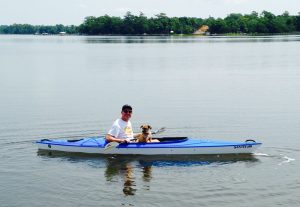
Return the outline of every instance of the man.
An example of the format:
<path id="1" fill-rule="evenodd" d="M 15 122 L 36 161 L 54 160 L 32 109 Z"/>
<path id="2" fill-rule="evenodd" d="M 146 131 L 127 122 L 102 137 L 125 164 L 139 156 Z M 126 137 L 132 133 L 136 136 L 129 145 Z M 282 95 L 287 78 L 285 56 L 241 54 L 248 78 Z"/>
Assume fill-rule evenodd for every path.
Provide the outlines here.
<path id="1" fill-rule="evenodd" d="M 111 128 L 108 132 L 106 136 L 106 140 L 109 142 L 113 142 L 126 143 L 130 142 L 130 140 L 134 138 L 132 127 L 130 120 L 132 113 L 132 107 L 129 105 L 124 105 L 122 108 L 121 114 L 121 118 L 117 119 L 113 124 Z"/>

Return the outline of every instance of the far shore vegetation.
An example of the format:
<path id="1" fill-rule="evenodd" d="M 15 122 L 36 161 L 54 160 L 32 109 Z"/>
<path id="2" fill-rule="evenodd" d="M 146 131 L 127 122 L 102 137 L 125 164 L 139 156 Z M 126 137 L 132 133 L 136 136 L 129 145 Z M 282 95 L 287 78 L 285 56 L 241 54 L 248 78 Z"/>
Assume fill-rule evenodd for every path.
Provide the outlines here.
<path id="1" fill-rule="evenodd" d="M 141 13 L 138 15 L 134 15 L 130 12 L 127 12 L 123 17 L 119 17 L 106 15 L 98 17 L 90 16 L 85 18 L 83 23 L 77 26 L 73 25 L 65 26 L 61 24 L 53 25 L 36 25 L 24 24 L 0 25 L 0 34 L 53 34 L 51 35 L 59 34 L 63 35 L 67 34 L 90 35 L 175 35 L 181 34 L 220 35 L 225 34 L 234 35 L 238 34 L 240 35 L 281 34 L 300 33 L 300 12 L 296 15 L 290 15 L 287 11 L 280 15 L 275 15 L 268 11 L 264 11 L 261 13 L 254 12 L 244 15 L 237 13 L 228 14 L 225 18 L 218 18 L 210 17 L 205 19 L 194 17 L 169 17 L 162 13 L 158 14 L 153 17 L 148 17 Z"/>

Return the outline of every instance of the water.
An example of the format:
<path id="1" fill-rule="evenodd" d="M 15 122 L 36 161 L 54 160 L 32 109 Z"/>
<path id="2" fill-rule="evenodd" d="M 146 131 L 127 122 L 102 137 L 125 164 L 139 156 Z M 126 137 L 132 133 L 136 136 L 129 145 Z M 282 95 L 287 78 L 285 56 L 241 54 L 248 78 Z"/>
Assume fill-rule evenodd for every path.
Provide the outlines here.
<path id="1" fill-rule="evenodd" d="M 108 37 L 36 36 L 0 36 L 0 176 L 0 196 L 1 206 L 196 206 L 298 206 L 300 193 L 299 166 L 300 143 L 299 139 L 300 129 L 300 61 L 299 56 L 300 36 L 247 37 L 243 38 L 209 37 Z M 105 134 L 114 120 L 120 116 L 121 105 L 130 103 L 134 108 L 132 123 L 137 133 L 141 124 L 148 123 L 155 129 L 166 126 L 166 131 L 161 135 L 196 137 L 240 141 L 251 138 L 262 141 L 263 145 L 254 156 L 183 156 L 169 157 L 85 156 L 73 154 L 38 152 L 34 141 L 41 139 L 76 138 Z"/>

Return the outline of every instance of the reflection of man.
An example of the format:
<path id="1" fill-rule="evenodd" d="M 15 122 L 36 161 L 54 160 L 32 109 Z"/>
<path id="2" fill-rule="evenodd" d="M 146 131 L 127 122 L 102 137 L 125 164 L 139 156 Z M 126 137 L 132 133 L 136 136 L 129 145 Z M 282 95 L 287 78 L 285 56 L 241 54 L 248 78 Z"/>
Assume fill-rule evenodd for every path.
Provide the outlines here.
<path id="1" fill-rule="evenodd" d="M 124 105 L 122 108 L 121 114 L 121 118 L 117 119 L 113 124 L 106 136 L 106 140 L 109 142 L 114 142 L 125 143 L 130 142 L 130 140 L 134 138 L 133 133 L 132 126 L 130 120 L 132 113 L 132 107 L 129 105 Z"/>
<path id="2" fill-rule="evenodd" d="M 107 167 L 105 174 L 107 181 L 114 182 L 112 178 L 118 175 L 119 175 L 124 178 L 123 189 L 123 193 L 126 195 L 135 195 L 136 189 L 137 191 L 136 187 L 134 174 L 133 167 L 130 162 L 122 160 L 108 158 Z"/>
<path id="3" fill-rule="evenodd" d="M 124 182 L 123 193 L 126 195 L 134 195 L 136 190 L 134 187 L 136 186 L 135 184 L 133 168 L 129 162 L 126 166 L 125 171 L 126 169 L 124 180 L 125 178 Z"/>
<path id="4" fill-rule="evenodd" d="M 137 160 L 128 160 L 128 158 L 120 158 L 116 159 L 108 156 L 107 161 L 107 167 L 105 173 L 106 181 L 116 183 L 116 179 L 119 175 L 123 179 L 123 183 L 122 188 L 124 195 L 128 196 L 131 195 L 135 195 L 135 194 L 138 189 L 136 181 L 135 182 L 136 179 L 134 171 L 135 167 L 133 163 Z M 139 165 L 137 165 L 141 167 L 143 173 L 142 175 L 142 179 L 145 183 L 143 187 L 150 191 L 150 183 L 149 183 L 152 178 L 152 162 L 148 163 L 150 162 L 139 161 Z"/>

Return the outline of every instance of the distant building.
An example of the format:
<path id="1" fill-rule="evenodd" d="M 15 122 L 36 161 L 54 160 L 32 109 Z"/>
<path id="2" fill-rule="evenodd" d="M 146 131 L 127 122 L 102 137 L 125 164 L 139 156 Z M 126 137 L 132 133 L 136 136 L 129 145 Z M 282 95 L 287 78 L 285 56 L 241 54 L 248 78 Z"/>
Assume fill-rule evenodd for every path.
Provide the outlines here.
<path id="1" fill-rule="evenodd" d="M 59 32 L 59 35 L 64 36 L 62 35 L 66 35 L 66 32 Z"/>
<path id="2" fill-rule="evenodd" d="M 208 34 L 209 26 L 205 25 L 202 25 L 199 29 L 194 32 L 193 34 L 202 34 L 200 35 Z"/>

